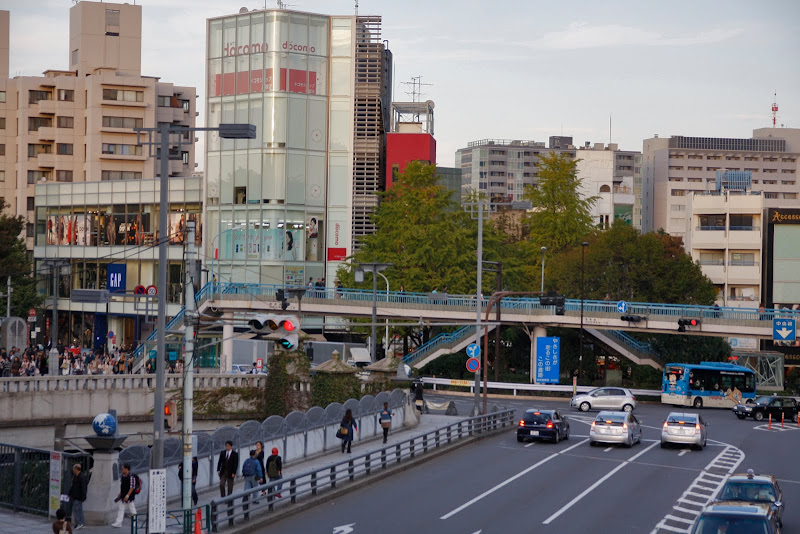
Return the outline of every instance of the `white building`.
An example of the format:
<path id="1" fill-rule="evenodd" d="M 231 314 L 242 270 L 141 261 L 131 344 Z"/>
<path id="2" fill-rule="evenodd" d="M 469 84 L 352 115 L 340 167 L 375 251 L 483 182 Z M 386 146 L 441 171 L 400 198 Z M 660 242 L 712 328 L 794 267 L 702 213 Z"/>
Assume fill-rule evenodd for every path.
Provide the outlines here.
<path id="1" fill-rule="evenodd" d="M 592 208 L 591 214 L 596 224 L 601 227 L 608 227 L 618 218 L 641 229 L 641 188 L 637 190 L 636 185 L 641 183 L 641 166 L 642 156 L 639 152 L 619 150 L 617 144 L 596 143 L 592 145 L 588 142 L 576 153 L 577 165 L 577 176 L 581 181 L 580 193 L 585 197 L 595 196 L 597 200 Z"/>

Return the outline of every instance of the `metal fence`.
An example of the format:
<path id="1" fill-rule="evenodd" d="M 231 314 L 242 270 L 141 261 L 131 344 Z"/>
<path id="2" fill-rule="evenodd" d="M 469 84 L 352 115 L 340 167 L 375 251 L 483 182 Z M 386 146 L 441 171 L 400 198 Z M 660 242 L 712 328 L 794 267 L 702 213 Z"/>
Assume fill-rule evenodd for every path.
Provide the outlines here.
<path id="1" fill-rule="evenodd" d="M 172 533 L 191 534 L 195 533 L 195 528 L 199 526 L 201 532 L 205 533 L 210 532 L 210 505 L 202 505 L 197 507 L 167 511 L 166 516 L 166 532 Z M 148 516 L 146 512 L 134 515 L 131 519 L 131 524 L 130 533 L 135 534 L 148 532 Z M 200 517 L 196 516 L 199 511 Z"/>
<path id="2" fill-rule="evenodd" d="M 38 514 L 49 514 L 50 473 L 50 457 L 51 451 L 0 443 L 0 507 L 11 509 L 15 512 L 21 511 Z M 62 453 L 62 482 L 61 493 L 68 493 L 72 480 L 72 466 L 79 463 L 87 477 L 91 477 L 92 457 L 87 454 Z"/>
<path id="3" fill-rule="evenodd" d="M 296 503 L 298 498 L 308 495 L 316 495 L 321 491 L 337 488 L 337 483 L 351 481 L 381 471 L 469 436 L 486 435 L 515 425 L 514 410 L 510 409 L 460 420 L 439 428 L 388 446 L 315 469 L 211 501 L 210 521 L 212 531 L 216 532 L 220 527 L 233 526 L 238 522 L 248 521 L 252 512 L 274 509 L 275 505 L 283 503 Z M 262 491 L 268 492 L 266 497 L 261 496 Z"/>

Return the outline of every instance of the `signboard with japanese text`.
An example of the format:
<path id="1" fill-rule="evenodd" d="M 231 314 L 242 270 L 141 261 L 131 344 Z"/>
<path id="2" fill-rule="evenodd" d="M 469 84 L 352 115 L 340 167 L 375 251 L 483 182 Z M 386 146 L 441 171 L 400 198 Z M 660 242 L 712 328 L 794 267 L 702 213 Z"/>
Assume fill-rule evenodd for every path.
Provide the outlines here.
<path id="1" fill-rule="evenodd" d="M 559 383 L 560 357 L 560 337 L 536 337 L 536 344 L 537 354 L 536 363 L 536 383 L 548 384 L 549 383 L 555 384 Z"/>

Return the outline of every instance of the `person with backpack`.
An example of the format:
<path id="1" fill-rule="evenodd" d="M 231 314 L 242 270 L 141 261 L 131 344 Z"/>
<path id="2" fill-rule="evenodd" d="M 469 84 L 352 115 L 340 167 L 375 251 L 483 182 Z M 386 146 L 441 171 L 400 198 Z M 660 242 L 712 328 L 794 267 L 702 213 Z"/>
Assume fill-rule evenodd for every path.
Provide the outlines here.
<path id="1" fill-rule="evenodd" d="M 266 468 L 268 480 L 268 483 L 282 479 L 282 460 L 277 447 L 273 447 L 272 450 L 272 454 L 266 459 Z M 268 501 L 272 502 L 272 495 L 276 494 L 277 498 L 281 498 L 282 496 L 280 492 L 282 489 L 282 484 L 277 484 L 268 497 Z"/>
<path id="2" fill-rule="evenodd" d="M 73 530 L 71 524 L 66 518 L 66 512 L 62 509 L 58 509 L 56 513 L 57 520 L 52 525 L 53 534 L 72 534 Z"/>
<path id="3" fill-rule="evenodd" d="M 79 464 L 75 464 L 72 469 L 73 475 L 72 482 L 68 493 L 70 509 L 70 518 L 75 524 L 75 530 L 80 529 L 85 527 L 85 519 L 83 511 L 83 504 L 87 496 L 87 482 L 86 477 L 82 472 L 82 466 Z"/>
<path id="4" fill-rule="evenodd" d="M 388 405 L 388 402 L 383 402 L 383 408 L 379 415 L 380 422 L 383 432 L 383 443 L 386 444 L 387 443 L 389 428 L 390 430 L 392 419 L 392 412 Z"/>
<path id="5" fill-rule="evenodd" d="M 131 467 L 128 463 L 122 465 L 122 474 L 120 478 L 120 491 L 115 501 L 119 503 L 117 518 L 111 526 L 117 528 L 121 528 L 126 508 L 131 516 L 136 515 L 135 497 L 141 492 L 141 481 L 138 476 L 130 472 Z"/>
<path id="6" fill-rule="evenodd" d="M 242 475 L 245 480 L 245 491 L 257 487 L 264 476 L 260 463 L 256 457 L 256 450 L 250 450 L 248 459 L 243 463 L 242 470 Z M 250 496 L 246 495 L 243 498 L 243 502 L 247 502 Z M 254 500 L 254 504 L 258 504 L 258 500 Z"/>

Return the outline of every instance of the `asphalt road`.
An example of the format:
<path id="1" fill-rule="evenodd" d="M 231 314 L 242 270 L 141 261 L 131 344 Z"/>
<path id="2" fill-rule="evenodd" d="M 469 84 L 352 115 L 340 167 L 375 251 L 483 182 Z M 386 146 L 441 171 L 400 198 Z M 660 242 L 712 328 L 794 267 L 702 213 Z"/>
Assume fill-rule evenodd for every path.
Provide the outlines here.
<path id="1" fill-rule="evenodd" d="M 263 533 L 394 533 L 421 532 L 476 534 L 519 532 L 554 533 L 581 533 L 590 532 L 637 533 L 687 532 L 699 506 L 691 504 L 715 490 L 730 467 L 742 472 L 748 468 L 778 476 L 785 496 L 784 533 L 800 532 L 800 462 L 795 461 L 800 445 L 800 429 L 792 424 L 781 430 L 779 421 L 769 431 L 765 422 L 739 421 L 730 410 L 708 409 L 700 411 L 709 423 L 709 445 L 702 451 L 659 448 L 660 426 L 668 412 L 681 409 L 657 404 L 640 404 L 635 413 L 644 425 L 643 442 L 629 449 L 618 446 L 589 447 L 588 427 L 596 412 L 586 414 L 571 410 L 565 402 L 525 402 L 501 400 L 494 404 L 521 409 L 532 407 L 555 407 L 564 411 L 571 423 L 571 439 L 558 443 L 517 443 L 515 430 L 471 444 L 282 521 L 264 525 Z M 458 413 L 468 413 L 472 402 L 457 397 Z"/>

